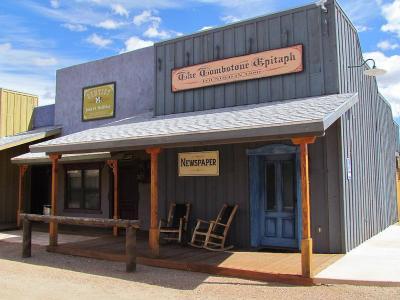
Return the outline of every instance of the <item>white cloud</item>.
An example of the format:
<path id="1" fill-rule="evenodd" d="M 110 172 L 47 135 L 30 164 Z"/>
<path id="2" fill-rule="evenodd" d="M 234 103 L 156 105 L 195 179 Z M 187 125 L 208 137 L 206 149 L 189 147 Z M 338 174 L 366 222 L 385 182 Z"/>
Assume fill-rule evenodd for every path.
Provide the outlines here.
<path id="1" fill-rule="evenodd" d="M 138 49 L 143 48 L 150 46 L 151 46 L 155 43 L 152 41 L 148 40 L 144 40 L 136 36 L 132 36 L 127 40 L 125 42 L 125 47 L 120 53 L 128 52 L 129 51 L 133 51 Z"/>
<path id="2" fill-rule="evenodd" d="M 240 21 L 240 18 L 230 15 L 225 16 L 221 17 L 221 20 L 225 23 L 232 23 Z"/>
<path id="3" fill-rule="evenodd" d="M 103 48 L 111 44 L 112 42 L 112 40 L 105 38 L 102 37 L 96 34 L 93 34 L 87 38 L 86 41 L 97 46 L 101 48 Z"/>
<path id="4" fill-rule="evenodd" d="M 60 0 L 51 0 L 50 3 L 51 7 L 56 9 L 60 7 Z"/>
<path id="5" fill-rule="evenodd" d="M 98 27 L 106 29 L 117 29 L 123 25 L 123 23 L 117 22 L 113 20 L 109 19 L 108 19 L 99 23 L 97 26 Z"/>
<path id="6" fill-rule="evenodd" d="M 87 30 L 87 27 L 83 25 L 79 24 L 75 24 L 65 23 L 66 24 L 62 24 L 62 26 L 70 30 L 71 31 L 78 32 L 82 32 Z"/>
<path id="7" fill-rule="evenodd" d="M 52 57 L 37 57 L 33 59 L 33 64 L 37 66 L 53 66 L 58 64 L 58 62 L 56 58 Z"/>
<path id="8" fill-rule="evenodd" d="M 380 42 L 377 45 L 378 48 L 385 51 L 388 50 L 394 50 L 400 48 L 400 45 L 398 43 L 394 43 L 388 40 L 384 40 Z"/>
<path id="9" fill-rule="evenodd" d="M 112 4 L 112 9 L 113 13 L 121 16 L 129 17 L 129 13 L 128 11 L 123 5 L 119 4 Z"/>
<path id="10" fill-rule="evenodd" d="M 82 61 L 61 57 L 56 57 L 42 49 L 32 50 L 28 50 L 24 47 L 14 47 L 12 43 L 0 43 L 0 79 L 1 87 L 34 94 L 39 96 L 39 104 L 44 105 L 54 103 L 55 81 L 55 69 L 80 63 Z"/>
<path id="11" fill-rule="evenodd" d="M 382 94 L 391 104 L 394 117 L 400 117 L 400 80 L 399 82 L 400 74 L 400 55 L 387 56 L 383 53 L 379 51 L 375 52 L 365 53 L 363 57 L 371 58 L 375 60 L 377 67 L 387 70 L 387 72 L 385 75 L 377 77 L 377 81 L 379 86 L 379 89 Z"/>
<path id="12" fill-rule="evenodd" d="M 161 18 L 157 16 L 153 15 L 152 11 L 148 10 L 144 10 L 141 14 L 134 16 L 133 21 L 134 24 L 138 26 L 148 23 L 159 24 L 161 23 Z"/>
<path id="13" fill-rule="evenodd" d="M 11 50 L 12 46 L 11 43 L 2 43 L 4 44 L 0 44 L 0 53 L 4 53 L 10 50 Z"/>
<path id="14" fill-rule="evenodd" d="M 156 25 L 152 25 L 142 34 L 146 37 L 150 38 L 154 38 L 167 39 L 171 37 L 171 33 L 164 30 L 159 30 L 157 25 L 155 24 Z"/>
<path id="15" fill-rule="evenodd" d="M 371 30 L 371 28 L 367 26 L 363 25 L 355 25 L 355 26 L 356 29 L 359 33 L 364 32 Z"/>
<path id="16" fill-rule="evenodd" d="M 382 31 L 387 32 L 395 33 L 396 34 L 400 37 L 400 0 L 394 0 L 392 3 L 388 4 L 384 4 L 382 7 L 382 14 L 386 20 L 386 24 L 385 24 L 381 27 Z"/>
<path id="17" fill-rule="evenodd" d="M 203 31 L 212 29 L 214 26 L 204 26 L 198 31 Z"/>

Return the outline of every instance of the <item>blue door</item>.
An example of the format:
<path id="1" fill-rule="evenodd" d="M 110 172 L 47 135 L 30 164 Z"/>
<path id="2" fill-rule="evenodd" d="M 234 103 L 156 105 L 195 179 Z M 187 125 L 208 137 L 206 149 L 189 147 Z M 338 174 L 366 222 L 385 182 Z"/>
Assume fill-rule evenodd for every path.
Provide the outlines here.
<path id="1" fill-rule="evenodd" d="M 260 226 L 259 232 L 261 235 L 261 246 L 281 247 L 290 248 L 297 248 L 298 244 L 297 235 L 297 187 L 296 154 L 287 154 L 285 155 L 266 155 L 263 160 L 259 160 L 262 164 L 260 180 L 261 188 L 259 200 Z"/>

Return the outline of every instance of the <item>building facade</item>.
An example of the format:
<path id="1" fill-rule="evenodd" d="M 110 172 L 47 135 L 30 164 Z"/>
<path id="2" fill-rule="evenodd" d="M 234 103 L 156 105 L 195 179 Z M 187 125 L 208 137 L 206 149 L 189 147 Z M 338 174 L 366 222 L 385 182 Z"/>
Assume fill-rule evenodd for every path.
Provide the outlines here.
<path id="1" fill-rule="evenodd" d="M 356 30 L 337 3 L 329 0 L 326 12 L 314 4 L 205 31 L 159 43 L 151 47 L 57 71 L 55 123 L 63 128 L 63 136 L 31 147 L 32 154 L 15 158 L 14 163 L 33 165 L 32 169 L 51 164 L 47 154 L 59 160 L 57 214 L 104 217 L 140 218 L 144 230 L 156 230 L 151 222 L 150 171 L 150 154 L 152 149 L 161 149 L 158 159 L 158 216 L 165 219 L 170 202 L 192 203 L 188 235 L 198 219 L 214 220 L 223 203 L 240 205 L 229 235 L 230 242 L 239 248 L 281 248 L 300 249 L 302 237 L 304 197 L 301 148 L 295 141 L 312 136 L 316 140 L 308 145 L 311 236 L 315 253 L 345 253 L 397 221 L 396 186 L 396 153 L 398 146 L 398 126 L 394 123 L 390 106 L 379 93 L 375 79 L 364 75 L 363 68 L 349 68 L 363 63 L 363 57 Z M 206 160 L 209 152 L 217 153 L 218 172 L 214 174 L 192 170 L 196 176 L 181 176 L 185 165 L 178 157 L 194 155 Z M 113 173 L 109 160 L 117 161 L 119 170 L 118 203 L 116 212 Z"/>

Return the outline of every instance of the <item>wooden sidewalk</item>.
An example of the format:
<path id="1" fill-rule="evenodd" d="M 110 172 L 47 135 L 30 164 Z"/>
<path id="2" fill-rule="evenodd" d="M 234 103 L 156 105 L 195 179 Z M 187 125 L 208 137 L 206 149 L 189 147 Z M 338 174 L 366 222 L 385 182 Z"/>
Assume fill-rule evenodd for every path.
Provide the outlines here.
<path id="1" fill-rule="evenodd" d="M 142 265 L 206 273 L 216 275 L 220 275 L 236 277 L 245 279 L 301 285 L 310 285 L 314 284 L 313 279 L 305 278 L 301 276 L 301 253 L 279 253 L 238 251 L 222 252 L 211 252 L 206 250 L 172 244 L 164 245 L 160 246 L 160 257 L 156 258 L 151 257 L 145 240 L 138 239 L 137 247 L 138 253 L 137 262 Z M 104 236 L 91 240 L 65 244 L 53 247 L 47 247 L 48 251 L 64 254 L 99 259 L 121 262 L 125 262 L 125 241 L 123 237 Z M 314 274 L 316 274 L 343 256 L 336 254 L 315 254 L 313 257 L 313 268 Z"/>

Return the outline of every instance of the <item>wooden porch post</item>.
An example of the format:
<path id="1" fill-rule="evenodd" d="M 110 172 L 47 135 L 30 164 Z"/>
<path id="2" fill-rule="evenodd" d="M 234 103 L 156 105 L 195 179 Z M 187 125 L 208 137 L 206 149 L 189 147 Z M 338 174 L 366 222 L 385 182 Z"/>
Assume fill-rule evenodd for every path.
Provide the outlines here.
<path id="1" fill-rule="evenodd" d="M 158 155 L 162 149 L 158 148 L 150 148 L 145 151 L 151 156 L 151 214 L 150 221 L 149 242 L 149 246 L 153 256 L 159 256 L 159 246 L 158 215 Z"/>
<path id="2" fill-rule="evenodd" d="M 312 278 L 312 246 L 311 229 L 310 222 L 311 224 L 310 209 L 310 197 L 309 176 L 308 153 L 308 144 L 311 144 L 315 142 L 316 137 L 305 137 L 301 138 L 293 138 L 292 140 L 293 144 L 300 146 L 300 155 L 301 173 L 302 215 L 302 232 L 301 255 L 302 273 L 303 277 Z"/>
<path id="3" fill-rule="evenodd" d="M 113 219 L 118 219 L 119 217 L 119 211 L 118 200 L 119 202 L 118 195 L 118 160 L 108 160 L 107 162 L 108 166 L 112 169 L 113 175 L 113 179 L 114 185 L 113 183 L 114 188 L 113 195 L 113 211 L 114 211 L 113 215 Z M 113 230 L 113 234 L 114 236 L 118 236 L 118 227 L 114 225 Z"/>
<path id="4" fill-rule="evenodd" d="M 56 217 L 57 213 L 57 200 L 58 184 L 58 180 L 57 176 L 58 172 L 58 161 L 61 157 L 61 155 L 59 154 L 49 154 L 52 165 L 52 175 L 51 198 L 51 215 Z M 49 238 L 49 242 L 50 246 L 57 246 L 58 242 L 58 227 L 57 222 L 53 221 L 51 223 L 50 221 Z"/>
<path id="5" fill-rule="evenodd" d="M 17 217 L 17 226 L 20 227 L 21 225 L 20 214 L 23 210 L 24 208 L 24 203 L 25 181 L 24 179 L 26 171 L 27 171 L 28 165 L 19 165 L 19 191 L 18 198 Z"/>

